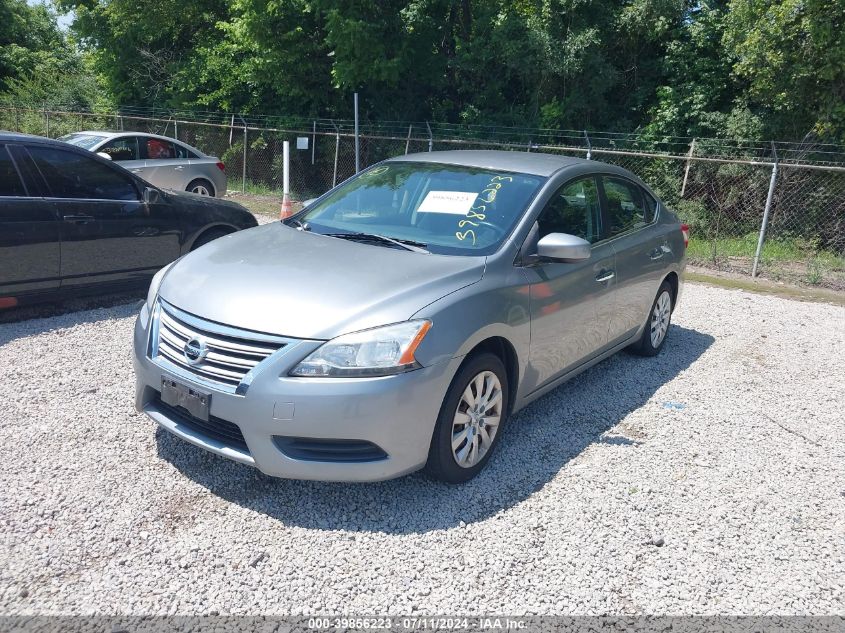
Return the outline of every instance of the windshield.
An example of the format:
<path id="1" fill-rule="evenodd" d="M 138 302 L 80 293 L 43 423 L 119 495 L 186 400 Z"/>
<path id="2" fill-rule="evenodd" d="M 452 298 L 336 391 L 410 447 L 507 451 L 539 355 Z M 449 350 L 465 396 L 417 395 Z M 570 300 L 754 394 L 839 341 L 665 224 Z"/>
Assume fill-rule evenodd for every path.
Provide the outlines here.
<path id="1" fill-rule="evenodd" d="M 94 146 L 103 141 L 107 137 L 99 135 L 78 133 L 73 133 L 62 136 L 57 139 L 68 143 L 89 150 Z"/>
<path id="2" fill-rule="evenodd" d="M 537 176 L 478 168 L 429 163 L 391 162 L 378 165 L 363 172 L 295 218 L 317 233 L 368 233 L 418 243 L 434 253 L 461 255 L 485 255 L 494 252 L 509 233 L 545 180 Z"/>

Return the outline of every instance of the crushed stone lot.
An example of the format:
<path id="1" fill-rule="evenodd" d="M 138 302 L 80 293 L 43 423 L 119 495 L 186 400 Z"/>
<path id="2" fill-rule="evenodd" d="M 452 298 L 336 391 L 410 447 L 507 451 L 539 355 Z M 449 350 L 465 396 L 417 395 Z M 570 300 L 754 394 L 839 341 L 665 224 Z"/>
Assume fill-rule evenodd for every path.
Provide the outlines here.
<path id="1" fill-rule="evenodd" d="M 609 614 L 844 614 L 845 606 L 845 308 L 688 284 L 663 353 L 654 359 L 617 354 L 514 416 L 488 469 L 466 486 L 444 486 L 417 475 L 378 484 L 339 484 L 278 480 L 205 452 L 167 434 L 134 410 L 131 334 L 139 302 L 0 325 L 0 522 L 0 612 L 7 614 Z"/>

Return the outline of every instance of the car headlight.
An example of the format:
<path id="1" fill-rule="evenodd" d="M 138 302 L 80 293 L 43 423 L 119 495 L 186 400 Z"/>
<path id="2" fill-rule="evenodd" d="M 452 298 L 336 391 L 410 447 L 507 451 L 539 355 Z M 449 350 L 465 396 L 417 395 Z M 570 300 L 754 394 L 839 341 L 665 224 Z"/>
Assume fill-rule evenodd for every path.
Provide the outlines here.
<path id="1" fill-rule="evenodd" d="M 154 276 L 151 281 L 147 297 L 146 304 L 147 308 L 151 309 L 158 293 L 159 288 L 164 277 L 168 270 L 172 267 L 175 262 L 174 261 L 159 270 Z"/>
<path id="2" fill-rule="evenodd" d="M 343 335 L 325 343 L 303 360 L 289 374 L 293 376 L 312 377 L 369 377 L 393 375 L 421 367 L 413 355 L 431 327 L 431 322 L 427 320 L 414 320 Z"/>

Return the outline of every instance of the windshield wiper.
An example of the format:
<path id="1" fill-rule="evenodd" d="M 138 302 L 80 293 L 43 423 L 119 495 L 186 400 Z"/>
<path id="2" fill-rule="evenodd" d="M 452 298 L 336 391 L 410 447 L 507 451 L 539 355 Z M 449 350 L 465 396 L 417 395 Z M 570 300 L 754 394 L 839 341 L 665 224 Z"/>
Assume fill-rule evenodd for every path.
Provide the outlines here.
<path id="1" fill-rule="evenodd" d="M 312 229 L 308 223 L 304 223 L 298 219 L 294 218 L 290 218 L 281 221 L 285 224 L 289 226 L 294 224 L 298 230 L 306 231 L 310 231 Z"/>
<path id="2" fill-rule="evenodd" d="M 394 245 L 409 251 L 427 254 L 431 253 L 426 248 L 427 244 L 409 239 L 398 239 L 376 234 L 372 234 L 360 232 L 354 232 L 352 233 L 329 233 L 323 234 L 328 236 L 354 240 L 379 242 Z"/>

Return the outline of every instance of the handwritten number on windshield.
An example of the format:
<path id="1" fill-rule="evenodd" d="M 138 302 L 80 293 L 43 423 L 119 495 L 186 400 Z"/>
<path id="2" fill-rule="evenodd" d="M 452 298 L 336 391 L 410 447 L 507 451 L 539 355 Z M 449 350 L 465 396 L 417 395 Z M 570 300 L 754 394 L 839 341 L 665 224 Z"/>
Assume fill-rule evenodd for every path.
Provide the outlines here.
<path id="1" fill-rule="evenodd" d="M 478 198 L 479 201 L 485 203 L 472 206 L 464 218 L 458 221 L 458 226 L 460 230 L 468 225 L 479 228 L 480 224 L 472 221 L 484 222 L 486 219 L 486 213 L 481 213 L 482 211 L 486 212 L 486 204 L 490 204 L 494 202 L 499 191 L 505 182 L 512 182 L 514 177 L 508 176 L 494 176 L 482 191 Z M 471 237 L 473 246 L 476 244 L 476 236 L 475 231 L 471 229 L 463 231 L 458 231 L 454 234 L 458 240 L 464 241 Z"/>

